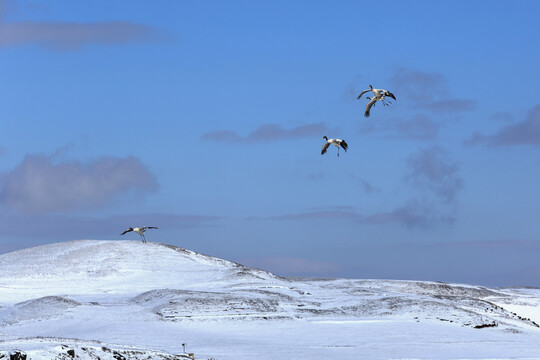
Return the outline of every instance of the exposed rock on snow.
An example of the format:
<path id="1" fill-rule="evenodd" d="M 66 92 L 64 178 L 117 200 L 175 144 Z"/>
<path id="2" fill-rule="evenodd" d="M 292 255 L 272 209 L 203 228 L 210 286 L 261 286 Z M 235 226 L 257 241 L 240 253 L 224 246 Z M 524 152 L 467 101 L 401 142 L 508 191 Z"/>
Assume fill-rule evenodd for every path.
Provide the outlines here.
<path id="1" fill-rule="evenodd" d="M 25 351 L 19 350 L 0 350 L 0 359 L 12 360 L 13 359 L 27 360 L 36 359 L 45 359 L 68 360 L 72 359 L 91 360 L 123 360 L 127 359 L 134 360 L 146 360 L 150 359 L 165 360 L 171 360 L 194 359 L 186 354 L 171 354 L 163 351 L 147 349 L 131 346 L 112 345 L 96 341 L 92 341 L 64 338 L 48 338 L 40 337 L 34 338 L 19 339 L 15 342 L 0 342 L 0 347 L 5 347 L 9 345 L 30 349 Z"/>

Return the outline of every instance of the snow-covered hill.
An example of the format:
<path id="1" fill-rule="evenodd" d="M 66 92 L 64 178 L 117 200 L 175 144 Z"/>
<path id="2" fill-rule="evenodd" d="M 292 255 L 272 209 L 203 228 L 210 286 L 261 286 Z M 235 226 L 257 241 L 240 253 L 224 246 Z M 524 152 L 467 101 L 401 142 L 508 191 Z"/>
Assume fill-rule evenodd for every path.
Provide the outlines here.
<path id="1" fill-rule="evenodd" d="M 54 358 L 51 354 L 70 357 L 73 351 L 78 358 L 174 358 L 173 354 L 182 354 L 182 343 L 188 343 L 188 352 L 195 352 L 196 358 L 238 359 L 311 358 L 370 359 L 396 357 L 435 358 L 485 358 L 540 357 L 540 291 L 536 289 L 490 289 L 477 286 L 413 281 L 326 279 L 291 279 L 169 245 L 131 241 L 72 241 L 22 250 L 0 256 L 0 357 L 20 348 L 36 359 Z"/>
<path id="2" fill-rule="evenodd" d="M 4 294 L 19 300 L 25 297 L 35 297 L 68 293 L 73 295 L 102 293 L 127 294 L 162 288 L 206 288 L 217 282 L 227 283 L 232 279 L 245 280 L 254 277 L 274 277 L 269 273 L 254 269 L 249 269 L 238 264 L 172 246 L 153 243 L 144 244 L 136 241 L 94 241 L 84 240 L 41 246 L 0 255 L 0 292 L 5 284 L 9 284 L 9 294 Z"/>

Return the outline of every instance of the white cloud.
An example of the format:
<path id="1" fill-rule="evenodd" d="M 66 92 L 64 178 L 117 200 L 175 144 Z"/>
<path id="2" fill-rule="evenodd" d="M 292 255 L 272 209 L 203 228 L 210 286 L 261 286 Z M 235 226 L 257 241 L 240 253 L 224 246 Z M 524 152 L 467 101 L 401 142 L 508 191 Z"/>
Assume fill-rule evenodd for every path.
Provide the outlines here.
<path id="1" fill-rule="evenodd" d="M 0 174 L 0 203 L 6 209 L 32 213 L 67 211 L 100 208 L 119 195 L 133 194 L 137 196 L 144 195 L 157 190 L 158 185 L 154 176 L 138 158 L 132 157 L 123 158 L 111 157 L 104 157 L 85 163 L 79 161 L 61 162 L 56 162 L 55 157 L 42 154 L 28 155 L 12 171 Z"/>

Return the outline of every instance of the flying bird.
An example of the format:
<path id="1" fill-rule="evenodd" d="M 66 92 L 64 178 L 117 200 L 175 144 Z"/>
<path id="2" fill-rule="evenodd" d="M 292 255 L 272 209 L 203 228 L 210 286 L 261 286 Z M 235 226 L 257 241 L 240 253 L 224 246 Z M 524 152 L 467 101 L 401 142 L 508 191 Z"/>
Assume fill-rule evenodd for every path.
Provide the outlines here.
<path id="1" fill-rule="evenodd" d="M 134 231 L 140 235 L 143 242 L 144 243 L 148 242 L 146 241 L 144 233 L 146 232 L 146 229 L 159 229 L 156 227 L 148 226 L 144 226 L 142 227 L 136 227 L 134 228 L 130 227 L 122 233 L 120 234 L 122 235 L 126 234 L 126 233 Z"/>
<path id="2" fill-rule="evenodd" d="M 323 137 L 326 141 L 322 148 L 321 155 L 325 154 L 326 153 L 329 146 L 332 145 L 336 146 L 338 149 L 337 156 L 339 156 L 339 148 L 342 147 L 345 151 L 346 152 L 348 148 L 348 144 L 344 140 L 340 139 L 328 139 L 327 136 L 323 136 Z"/>
<path id="3" fill-rule="evenodd" d="M 356 99 L 361 99 L 362 95 L 370 91 L 375 95 L 372 97 L 367 97 L 370 101 L 366 106 L 364 116 L 369 118 L 371 107 L 378 101 L 382 101 L 383 105 L 387 106 L 391 104 L 388 100 L 384 101 L 385 97 L 389 97 L 396 100 L 395 95 L 387 90 L 383 89 L 379 89 L 373 88 L 373 86 L 369 85 L 370 89 L 365 90 L 361 92 Z"/>
<path id="4" fill-rule="evenodd" d="M 364 115 L 365 117 L 369 117 L 371 108 L 375 105 L 377 101 L 381 101 L 382 102 L 384 106 L 388 106 L 392 103 L 387 100 L 385 102 L 385 96 L 383 95 L 378 95 L 376 96 L 370 97 L 366 97 L 366 99 L 370 100 L 366 106 Z"/>

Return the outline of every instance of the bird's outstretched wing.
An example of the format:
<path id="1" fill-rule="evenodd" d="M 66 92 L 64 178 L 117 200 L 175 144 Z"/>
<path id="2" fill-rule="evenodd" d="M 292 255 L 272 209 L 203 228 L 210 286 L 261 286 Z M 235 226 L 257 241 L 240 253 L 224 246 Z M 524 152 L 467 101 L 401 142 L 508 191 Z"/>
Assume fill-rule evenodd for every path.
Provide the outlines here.
<path id="1" fill-rule="evenodd" d="M 376 97 L 373 97 L 370 102 L 366 105 L 366 107 L 364 115 L 365 117 L 369 117 L 370 115 L 370 111 L 371 107 L 375 104 L 377 100 Z"/>
<path id="2" fill-rule="evenodd" d="M 340 143 L 340 145 L 345 151 L 346 152 L 347 152 L 348 146 L 348 144 L 344 141 L 346 140 L 342 140 Z"/>
<path id="3" fill-rule="evenodd" d="M 322 155 L 326 153 L 328 148 L 331 145 L 329 144 L 331 143 L 327 142 L 323 145 L 322 149 L 321 154 Z"/>
<path id="4" fill-rule="evenodd" d="M 149 226 L 146 226 L 142 227 L 142 229 L 159 229 L 157 227 Z"/>
<path id="5" fill-rule="evenodd" d="M 370 89 L 368 89 L 363 91 L 360 93 L 361 94 L 357 96 L 357 99 L 360 99 L 362 95 L 370 91 L 373 91 Z"/>
<path id="6" fill-rule="evenodd" d="M 126 230 L 122 233 L 120 234 L 123 235 L 129 232 L 133 231 L 133 228 L 130 227 L 130 228 Z"/>

